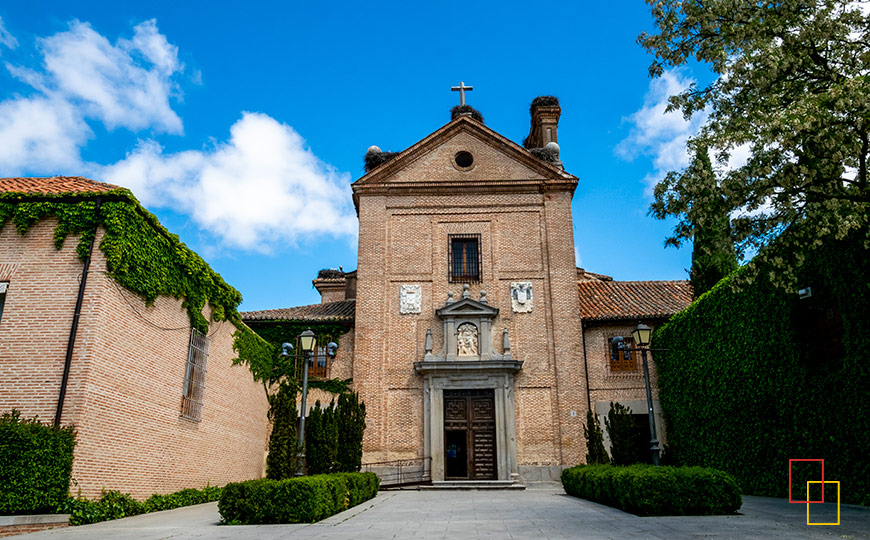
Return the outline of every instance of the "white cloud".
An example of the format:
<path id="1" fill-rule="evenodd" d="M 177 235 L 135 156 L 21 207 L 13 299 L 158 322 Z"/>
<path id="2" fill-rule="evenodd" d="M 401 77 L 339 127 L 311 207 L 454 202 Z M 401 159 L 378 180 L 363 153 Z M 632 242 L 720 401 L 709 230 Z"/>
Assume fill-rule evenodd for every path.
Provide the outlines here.
<path id="1" fill-rule="evenodd" d="M 13 49 L 17 47 L 18 43 L 15 37 L 10 34 L 5 27 L 2 17 L 0 17 L 0 44 L 8 48 Z"/>
<path id="2" fill-rule="evenodd" d="M 82 120 L 75 108 L 65 101 L 47 97 L 13 99 L 0 102 L 0 170 L 6 175 L 29 170 L 39 170 L 51 174 L 59 173 L 65 169 L 75 171 L 80 167 L 80 150 L 90 134 L 90 128 Z"/>
<path id="3" fill-rule="evenodd" d="M 183 65 L 178 61 L 177 48 L 169 43 L 159 32 L 154 19 L 135 26 L 133 40 L 118 39 L 114 46 L 88 24 L 77 21 L 71 22 L 69 30 L 39 41 L 44 57 L 45 79 L 44 87 L 72 102 L 80 103 L 86 116 L 100 120 L 110 129 L 121 127 L 136 130 L 151 128 L 162 132 L 179 133 L 183 131 L 181 120 L 170 106 L 170 98 L 178 92 L 172 77 L 183 70 Z"/>
<path id="4" fill-rule="evenodd" d="M 267 251 L 276 243 L 297 242 L 300 238 L 320 234 L 339 236 L 354 236 L 356 229 L 356 218 L 350 205 L 349 176 L 336 171 L 321 161 L 306 147 L 303 138 L 291 127 L 263 114 L 245 113 L 232 127 L 230 139 L 210 150 L 164 154 L 160 146 L 152 141 L 144 142 L 124 160 L 103 169 L 102 176 L 106 181 L 130 187 L 145 204 L 169 207 L 189 215 L 200 226 L 218 236 L 229 247 Z"/>
<path id="5" fill-rule="evenodd" d="M 690 120 L 686 120 L 680 111 L 666 111 L 669 97 L 681 92 L 690 86 L 695 80 L 685 76 L 678 70 L 669 70 L 651 82 L 642 107 L 626 119 L 632 126 L 629 136 L 618 144 L 615 149 L 617 155 L 630 160 L 639 155 L 645 155 L 652 158 L 654 169 L 643 179 L 646 186 L 646 195 L 651 196 L 653 187 L 671 170 L 676 170 L 686 167 L 690 161 L 686 146 L 689 138 L 697 133 L 709 115 L 705 110 L 695 114 Z"/>
<path id="6" fill-rule="evenodd" d="M 166 154 L 152 133 L 182 134 L 184 125 L 170 104 L 181 93 L 174 79 L 185 70 L 178 58 L 178 49 L 161 34 L 154 19 L 135 26 L 131 39 L 117 39 L 114 44 L 85 22 L 72 21 L 67 31 L 37 40 L 43 65 L 22 66 L 5 64 L 11 75 L 31 87 L 30 95 L 10 95 L 0 102 L 0 176 L 88 173 L 95 178 L 129 187 L 146 206 L 170 208 L 189 216 L 199 227 L 213 235 L 223 247 L 268 251 L 277 243 L 290 243 L 321 234 L 353 238 L 356 233 L 356 219 L 350 201 L 349 175 L 339 172 L 317 158 L 294 129 L 264 114 L 246 113 L 231 127 L 229 140 L 204 150 L 191 150 Z M 80 153 L 94 134 L 93 123 L 100 123 L 110 129 L 123 128 L 135 133 L 148 130 L 136 148 L 116 163 L 84 163 Z M 0 20 L 0 44 L 6 37 Z M 192 79 L 202 78 L 196 71 Z"/>

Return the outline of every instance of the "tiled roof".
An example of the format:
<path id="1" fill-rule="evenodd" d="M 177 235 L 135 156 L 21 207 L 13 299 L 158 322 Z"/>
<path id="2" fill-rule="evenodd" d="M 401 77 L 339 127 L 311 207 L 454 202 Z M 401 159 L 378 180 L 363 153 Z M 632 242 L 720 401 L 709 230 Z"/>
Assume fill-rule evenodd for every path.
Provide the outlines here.
<path id="1" fill-rule="evenodd" d="M 244 322 L 255 321 L 282 320 L 315 321 L 353 321 L 355 316 L 355 299 L 288 308 L 245 312 L 240 313 Z"/>
<path id="2" fill-rule="evenodd" d="M 578 281 L 581 317 L 585 320 L 611 320 L 639 318 L 657 318 L 671 316 L 688 306 L 692 300 L 692 290 L 689 281 Z"/>
<path id="3" fill-rule="evenodd" d="M 50 194 L 55 195 L 69 193 L 102 193 L 122 188 L 115 185 L 95 181 L 81 177 L 73 177 L 57 176 L 55 177 L 42 177 L 38 178 L 26 177 L 0 178 L 0 192 L 19 192 L 31 194 Z"/>

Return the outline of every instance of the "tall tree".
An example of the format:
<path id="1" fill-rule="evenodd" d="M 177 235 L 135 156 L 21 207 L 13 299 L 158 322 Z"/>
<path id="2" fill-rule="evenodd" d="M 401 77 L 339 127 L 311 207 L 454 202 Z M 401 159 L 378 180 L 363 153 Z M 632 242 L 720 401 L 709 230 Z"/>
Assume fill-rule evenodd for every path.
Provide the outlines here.
<path id="1" fill-rule="evenodd" d="M 603 438 L 603 433 L 599 422 L 597 418 L 593 413 L 590 408 L 587 412 L 587 421 L 584 427 L 584 435 L 587 440 L 587 447 L 586 464 L 606 464 L 610 462 L 610 459 L 605 448 Z"/>
<path id="2" fill-rule="evenodd" d="M 698 144 L 692 163 L 683 171 L 670 173 L 655 187 L 655 199 L 651 207 L 651 213 L 661 220 L 670 215 L 676 215 L 680 217 L 672 236 L 666 240 L 666 244 L 678 247 L 688 240 L 693 240 L 692 266 L 689 272 L 695 298 L 700 296 L 737 268 L 737 257 L 732 237 L 728 204 L 720 189 L 706 146 Z"/>
<path id="3" fill-rule="evenodd" d="M 277 392 L 269 397 L 270 408 L 268 415 L 272 423 L 272 430 L 269 441 L 269 449 L 266 474 L 267 478 L 278 480 L 293 477 L 297 469 L 297 456 L 299 449 L 298 444 L 297 427 L 298 417 L 296 405 L 297 390 L 294 382 L 281 382 Z"/>
<path id="4" fill-rule="evenodd" d="M 758 251 L 758 258 L 774 266 L 771 276 L 777 284 L 793 287 L 806 250 L 830 238 L 857 237 L 866 249 L 870 249 L 870 191 L 867 172 L 870 147 L 870 22 L 868 2 L 845 0 L 783 0 L 775 2 L 735 2 L 731 0 L 648 0 L 658 33 L 639 35 L 638 42 L 656 56 L 649 73 L 658 77 L 667 68 L 680 66 L 692 59 L 708 64 L 718 77 L 705 87 L 694 85 L 670 99 L 670 110 L 679 110 L 687 117 L 701 110 L 710 113 L 695 142 L 717 149 L 717 159 L 724 162 L 737 147 L 747 146 L 751 154 L 746 164 L 723 175 L 720 187 L 730 210 L 736 214 L 731 223 L 739 255 Z M 666 184 L 660 189 L 675 200 L 688 196 Z M 766 249 L 774 238 L 779 238 L 773 249 Z"/>
<path id="5" fill-rule="evenodd" d="M 365 419 L 366 413 L 365 404 L 361 402 L 356 392 L 347 392 L 339 395 L 335 411 L 338 435 L 337 451 L 338 471 L 343 472 L 358 472 L 361 467 L 363 434 L 366 426 Z"/>

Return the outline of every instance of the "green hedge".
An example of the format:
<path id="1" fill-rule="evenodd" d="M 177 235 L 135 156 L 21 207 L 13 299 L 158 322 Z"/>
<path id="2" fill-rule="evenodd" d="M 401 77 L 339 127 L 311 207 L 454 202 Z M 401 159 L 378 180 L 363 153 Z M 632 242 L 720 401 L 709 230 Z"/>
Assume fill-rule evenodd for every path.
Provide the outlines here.
<path id="1" fill-rule="evenodd" d="M 58 513 L 65 513 L 70 514 L 70 525 L 81 525 L 122 518 L 153 512 L 216 501 L 220 498 L 222 488 L 210 486 L 202 489 L 186 489 L 170 494 L 154 494 L 143 503 L 134 499 L 128 494 L 123 494 L 117 491 L 103 491 L 100 499 L 92 500 L 81 498 L 70 498 L 57 508 Z"/>
<path id="2" fill-rule="evenodd" d="M 870 363 L 867 359 L 870 351 L 870 268 L 867 250 L 858 243 L 841 242 L 805 254 L 807 258 L 798 286 L 812 288 L 812 298 L 800 299 L 796 293 L 777 289 L 766 279 L 769 272 L 761 268 L 756 282 L 735 292 L 730 283 L 740 274 L 725 279 L 654 333 L 652 341 L 654 348 L 669 348 L 670 352 L 655 353 L 661 405 L 667 426 L 668 449 L 675 464 L 706 466 L 724 470 L 735 476 L 746 494 L 788 497 L 788 460 L 802 458 L 825 459 L 825 479 L 840 481 L 843 502 L 870 504 Z M 813 320 L 838 314 L 842 324 L 842 348 L 838 351 L 819 339 L 824 334 Z M 795 468 L 794 498 L 806 497 L 806 480 L 819 478 L 819 468 L 803 464 Z"/>
<path id="3" fill-rule="evenodd" d="M 282 480 L 261 479 L 228 484 L 224 489 L 218 505 L 223 522 L 230 524 L 240 524 L 309 523 L 321 520 L 374 497 L 379 490 L 379 479 L 372 473 L 337 473 L 325 475 L 308 476 Z"/>
<path id="4" fill-rule="evenodd" d="M 721 471 L 697 467 L 673 467 L 638 464 L 629 466 L 595 465 L 582 465 L 564 470 L 560 478 L 567 494 L 615 507 L 640 516 L 733 514 L 741 507 L 742 501 L 739 487 L 733 477 Z"/>
<path id="5" fill-rule="evenodd" d="M 68 497 L 76 433 L 72 427 L 57 428 L 39 423 L 37 419 L 22 419 L 18 411 L 14 410 L 0 416 L 0 514 L 30 514 L 51 512 Z"/>

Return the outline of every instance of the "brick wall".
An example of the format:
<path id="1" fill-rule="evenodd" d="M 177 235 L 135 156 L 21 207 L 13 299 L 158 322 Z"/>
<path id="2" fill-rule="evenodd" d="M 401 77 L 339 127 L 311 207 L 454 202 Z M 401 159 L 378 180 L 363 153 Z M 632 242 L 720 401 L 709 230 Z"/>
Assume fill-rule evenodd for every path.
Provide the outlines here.
<path id="1" fill-rule="evenodd" d="M 360 222 L 354 370 L 354 385 L 367 404 L 369 422 L 364 441 L 365 461 L 370 462 L 423 456 L 423 379 L 414 373 L 412 362 L 422 360 L 426 329 L 432 329 L 434 350 L 439 351 L 443 342 L 442 324 L 433 311 L 444 305 L 449 290 L 459 299 L 463 284 L 448 283 L 448 234 L 479 233 L 483 281 L 471 285 L 471 297 L 477 299 L 485 289 L 489 303 L 501 311 L 493 324 L 493 349 L 502 353 L 502 327 L 510 329 L 513 358 L 526 362 L 516 379 L 517 450 L 519 464 L 561 465 L 577 463 L 586 449 L 581 430 L 586 408 L 582 336 L 577 295 L 571 210 L 572 189 L 565 187 L 560 191 L 528 190 L 524 192 L 439 190 L 437 182 L 461 179 L 480 183 L 492 179 L 541 179 L 541 174 L 504 155 L 503 150 L 467 133 L 459 133 L 387 180 L 392 183 L 426 182 L 433 186 L 429 194 L 361 194 L 358 201 Z M 509 284 L 513 281 L 532 281 L 534 309 L 531 313 L 512 313 Z M 422 285 L 422 313 L 401 315 L 399 311 L 400 285 Z M 470 171 L 459 171 L 452 165 L 452 156 L 464 149 L 475 155 L 475 165 Z"/>
<path id="2" fill-rule="evenodd" d="M 79 432 L 72 475 L 85 496 L 97 496 L 102 488 L 122 490 L 142 499 L 148 495 L 262 476 L 268 430 L 265 393 L 244 366 L 232 366 L 232 323 L 213 323 L 209 329 L 210 349 L 201 422 L 179 417 L 190 331 L 188 316 L 179 299 L 160 297 L 150 306 L 105 275 L 105 258 L 95 248 L 72 365 L 62 423 L 75 423 Z M 0 232 L 0 268 L 10 285 L 0 331 L 0 411 L 16 407 L 25 415 L 53 419 L 81 267 L 74 250 L 78 238 L 70 237 L 59 252 L 52 245 L 54 221 L 45 219 L 21 237 L 9 223 Z"/>

